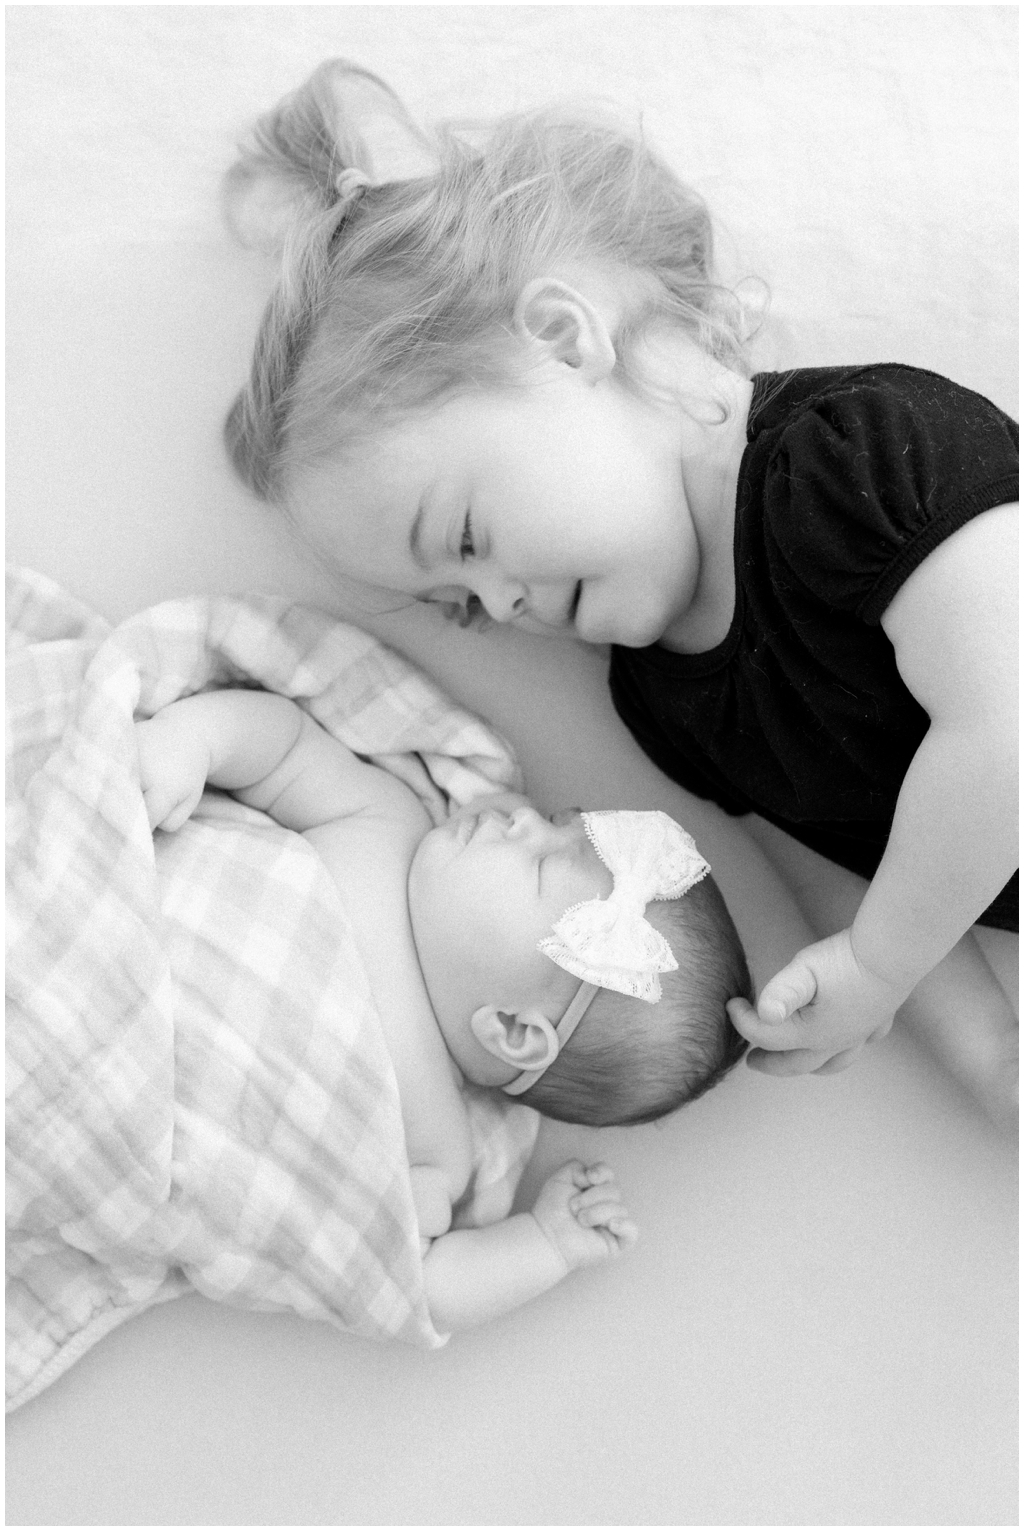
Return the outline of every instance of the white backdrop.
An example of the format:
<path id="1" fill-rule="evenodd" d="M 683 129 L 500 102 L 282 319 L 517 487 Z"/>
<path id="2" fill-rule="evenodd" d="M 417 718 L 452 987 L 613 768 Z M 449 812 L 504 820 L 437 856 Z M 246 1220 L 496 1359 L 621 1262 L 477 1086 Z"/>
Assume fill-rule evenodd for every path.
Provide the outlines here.
<path id="1" fill-rule="evenodd" d="M 901 360 L 941 370 L 1016 412 L 1016 7 L 1006 6 L 84 6 L 8 6 L 8 555 L 57 578 L 112 619 L 171 595 L 260 588 L 347 610 L 320 572 L 231 479 L 218 443 L 222 415 L 244 373 L 268 273 L 229 244 L 218 219 L 218 183 L 241 129 L 328 55 L 344 53 L 384 75 L 421 116 L 479 114 L 569 95 L 602 96 L 642 115 L 647 135 L 712 202 L 728 271 L 764 277 L 774 294 L 762 365 Z M 230 1312 L 192 1298 L 148 1314 L 114 1334 L 8 1426 L 9 1524 L 1004 1524 L 1015 1523 L 1015 1154 L 898 1032 L 863 1064 L 832 1081 L 776 1082 L 743 1071 L 664 1126 L 603 1134 L 545 1127 L 538 1170 L 569 1152 L 598 1150 L 616 1163 L 644 1236 L 629 1261 L 577 1279 L 530 1307 L 431 1356 L 361 1345 L 313 1324 Z M 458 634 L 415 612 L 367 624 L 417 656 L 514 739 L 540 799 L 675 804 L 674 790 L 652 777 L 608 713 L 599 657 L 505 634 Z"/>

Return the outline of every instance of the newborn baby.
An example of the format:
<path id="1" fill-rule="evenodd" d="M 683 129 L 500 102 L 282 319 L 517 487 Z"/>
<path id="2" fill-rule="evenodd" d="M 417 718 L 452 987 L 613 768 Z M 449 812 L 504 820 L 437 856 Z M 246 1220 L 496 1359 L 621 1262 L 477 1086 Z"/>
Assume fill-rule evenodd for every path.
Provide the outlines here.
<path id="1" fill-rule="evenodd" d="M 496 1316 L 550 1287 L 572 1270 L 617 1255 L 638 1236 L 608 1166 L 569 1162 L 548 1179 L 531 1211 L 485 1228 L 451 1230 L 452 1210 L 472 1174 L 471 1141 L 460 1081 L 515 1093 L 547 1115 L 593 1124 L 653 1120 L 705 1090 L 741 1056 L 744 1045 L 727 1020 L 725 1002 L 750 988 L 736 931 L 689 835 L 663 813 L 560 813 L 547 820 L 516 794 L 479 799 L 436 825 L 418 796 L 395 775 L 361 760 L 288 699 L 270 692 L 221 690 L 193 695 L 136 724 L 142 788 L 152 829 L 175 830 L 189 818 L 207 785 L 219 787 L 308 839 L 335 882 L 368 976 L 397 1083 L 424 1259 L 425 1289 L 435 1327 L 446 1331 Z"/>

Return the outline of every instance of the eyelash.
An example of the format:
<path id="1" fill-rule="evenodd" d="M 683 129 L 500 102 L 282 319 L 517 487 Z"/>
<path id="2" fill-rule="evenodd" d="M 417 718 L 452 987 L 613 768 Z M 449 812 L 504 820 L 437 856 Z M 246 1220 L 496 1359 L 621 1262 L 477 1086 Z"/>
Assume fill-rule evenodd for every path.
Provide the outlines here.
<path id="1" fill-rule="evenodd" d="M 475 556 L 471 518 L 471 513 L 467 511 L 463 527 L 459 550 L 460 559 L 464 562 L 469 557 Z"/>

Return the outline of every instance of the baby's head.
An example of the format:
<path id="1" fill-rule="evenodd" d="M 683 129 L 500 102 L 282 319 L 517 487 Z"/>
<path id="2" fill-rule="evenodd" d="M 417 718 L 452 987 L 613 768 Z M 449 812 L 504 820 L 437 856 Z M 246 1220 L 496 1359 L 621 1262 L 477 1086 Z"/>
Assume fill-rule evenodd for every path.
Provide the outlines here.
<path id="1" fill-rule="evenodd" d="M 229 415 L 225 437 L 238 474 L 259 497 L 280 506 L 337 572 L 363 585 L 465 609 L 472 602 L 495 620 L 596 643 L 650 644 L 685 610 L 693 561 L 687 538 L 677 422 L 680 393 L 705 425 L 730 414 L 729 378 L 746 374 L 744 309 L 715 277 L 711 221 L 703 202 L 631 131 L 591 115 L 541 111 L 499 119 L 471 141 L 447 129 L 428 140 L 384 84 L 353 65 L 333 59 L 261 121 L 228 181 L 235 202 L 263 204 L 276 184 L 292 207 L 280 278 L 264 315 L 248 384 Z M 367 163 L 367 101 L 396 136 L 418 146 L 417 174 L 392 176 Z"/>
<path id="2" fill-rule="evenodd" d="M 468 1079 L 508 1091 L 548 1116 L 591 1126 L 652 1121 L 701 1094 L 738 1060 L 746 1046 L 728 1021 L 726 1000 L 751 991 L 742 949 L 724 903 L 688 836 L 664 814 L 585 814 L 568 809 L 547 820 L 520 799 L 493 799 L 483 808 L 469 808 L 424 837 L 408 878 L 410 913 L 424 980 L 448 1048 Z"/>
<path id="3" fill-rule="evenodd" d="M 728 1019 L 724 1004 L 735 995 L 751 998 L 750 978 L 740 940 L 720 892 L 708 875 L 680 898 L 648 904 L 645 918 L 667 941 L 680 966 L 660 976 L 661 998 L 655 1004 L 606 988 L 597 988 L 580 1024 L 554 1061 L 520 1097 L 547 1117 L 595 1126 L 654 1121 L 695 1099 L 720 1080 L 742 1057 L 747 1045 Z"/>

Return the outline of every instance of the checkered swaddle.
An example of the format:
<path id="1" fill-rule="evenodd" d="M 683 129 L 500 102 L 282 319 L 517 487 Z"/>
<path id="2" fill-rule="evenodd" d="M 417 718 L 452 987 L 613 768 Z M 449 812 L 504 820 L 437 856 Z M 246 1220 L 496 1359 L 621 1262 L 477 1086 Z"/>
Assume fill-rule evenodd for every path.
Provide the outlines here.
<path id="1" fill-rule="evenodd" d="M 195 816 L 176 835 L 150 833 L 138 781 L 132 719 L 206 686 L 256 685 L 294 697 L 349 747 L 399 769 L 423 770 L 455 803 L 517 780 L 515 761 L 501 740 L 370 635 L 312 611 L 265 597 L 169 602 L 112 629 L 47 580 L 16 570 L 8 575 L 8 1253 L 8 1408 L 31 1398 L 116 1323 L 145 1307 L 192 1290 L 249 1308 L 298 1312 L 363 1336 L 440 1344 L 427 1312 L 396 1087 L 363 968 L 331 879 L 306 841 L 220 793 L 206 793 Z M 479 1225 L 505 1216 L 536 1135 L 537 1116 L 527 1109 L 474 1090 L 466 1094 L 477 1151 L 474 1175 L 456 1222 Z"/>

